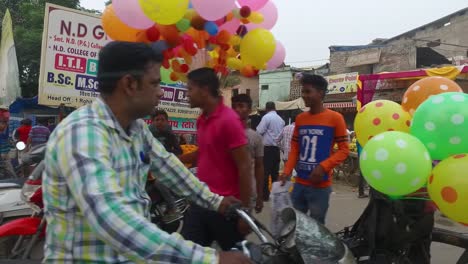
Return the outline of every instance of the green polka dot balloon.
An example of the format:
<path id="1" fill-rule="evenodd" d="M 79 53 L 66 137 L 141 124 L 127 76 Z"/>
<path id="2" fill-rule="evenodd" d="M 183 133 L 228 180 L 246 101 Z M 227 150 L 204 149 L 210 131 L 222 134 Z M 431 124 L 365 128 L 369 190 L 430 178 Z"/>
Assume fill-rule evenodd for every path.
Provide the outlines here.
<path id="1" fill-rule="evenodd" d="M 415 137 L 406 133 L 395 131 L 391 131 L 382 133 L 374 137 L 366 144 L 361 153 L 360 158 L 360 166 L 363 176 L 372 187 L 380 192 L 393 197 L 399 197 L 413 193 L 425 185 L 432 171 L 432 161 L 426 148 L 422 142 Z"/>
<path id="2" fill-rule="evenodd" d="M 419 106 L 414 114 L 412 124 L 410 128 L 410 133 L 422 141 L 429 151 L 433 160 L 442 160 L 453 155 L 464 153 L 468 153 L 468 95 L 463 93 L 445 93 L 433 96 Z"/>

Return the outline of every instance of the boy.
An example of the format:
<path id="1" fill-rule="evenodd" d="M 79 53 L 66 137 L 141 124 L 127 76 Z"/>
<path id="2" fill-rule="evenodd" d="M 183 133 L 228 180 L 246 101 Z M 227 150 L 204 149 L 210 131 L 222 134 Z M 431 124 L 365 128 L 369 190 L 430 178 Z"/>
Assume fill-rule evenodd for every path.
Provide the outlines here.
<path id="1" fill-rule="evenodd" d="M 263 166 L 264 149 L 263 140 L 261 136 L 252 129 L 248 127 L 249 116 L 252 111 L 252 100 L 249 95 L 245 94 L 240 94 L 231 98 L 231 104 L 234 111 L 238 114 L 242 121 L 246 130 L 251 157 L 252 163 L 253 191 L 253 204 L 257 213 L 261 212 L 263 208 L 263 192 L 264 164 Z"/>
<path id="2" fill-rule="evenodd" d="M 302 97 L 306 105 L 310 110 L 301 114 L 296 118 L 294 134 L 292 139 L 289 157 L 282 176 L 283 183 L 290 176 L 294 168 L 296 168 L 298 175 L 294 189 L 291 196 L 294 208 L 305 213 L 309 212 L 310 216 L 323 224 L 328 210 L 332 184 L 331 179 L 333 168 L 343 162 L 347 157 L 349 153 L 348 137 L 346 128 L 346 124 L 342 115 L 334 111 L 324 108 L 323 101 L 327 91 L 328 84 L 324 77 L 318 75 L 304 74 L 302 78 Z M 332 153 L 334 143 L 338 143 L 338 150 Z"/>

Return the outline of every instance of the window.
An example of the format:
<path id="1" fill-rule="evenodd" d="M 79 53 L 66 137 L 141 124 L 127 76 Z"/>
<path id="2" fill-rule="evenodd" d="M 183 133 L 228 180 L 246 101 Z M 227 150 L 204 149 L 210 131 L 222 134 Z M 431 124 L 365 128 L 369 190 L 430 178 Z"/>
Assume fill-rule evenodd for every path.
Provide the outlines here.
<path id="1" fill-rule="evenodd" d="M 246 94 L 250 96 L 251 94 L 251 90 L 250 89 L 246 89 Z"/>
<path id="2" fill-rule="evenodd" d="M 269 89 L 269 85 L 261 85 L 261 90 L 268 90 Z"/>
<path id="3" fill-rule="evenodd" d="M 235 96 L 239 95 L 239 89 L 233 89 L 232 91 L 232 95 Z"/>

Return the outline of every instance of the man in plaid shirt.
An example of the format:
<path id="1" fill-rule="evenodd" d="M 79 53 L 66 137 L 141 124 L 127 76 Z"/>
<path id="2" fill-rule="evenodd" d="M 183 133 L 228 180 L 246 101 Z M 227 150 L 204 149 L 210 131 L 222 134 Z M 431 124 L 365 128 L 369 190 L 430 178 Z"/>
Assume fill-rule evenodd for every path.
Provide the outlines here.
<path id="1" fill-rule="evenodd" d="M 61 122 L 50 138 L 45 159 L 46 168 L 43 177 L 45 216 L 48 224 L 45 251 L 45 263 L 221 263 L 251 263 L 242 253 L 224 252 L 217 253 L 214 249 L 204 247 L 185 240 L 178 234 L 169 235 L 150 222 L 149 207 L 151 202 L 145 190 L 148 170 L 158 177 L 159 182 L 180 195 L 185 196 L 199 206 L 224 213 L 231 204 L 240 202 L 233 198 L 224 198 L 213 193 L 192 175 L 175 156 L 167 152 L 162 144 L 154 139 L 146 124 L 138 119 L 150 114 L 163 95 L 160 85 L 160 69 L 162 58 L 146 44 L 140 43 L 112 42 L 102 49 L 99 56 L 98 76 L 100 97 L 95 102 L 76 111 Z"/>
<path id="2" fill-rule="evenodd" d="M 288 158 L 291 146 L 291 142 L 294 131 L 295 125 L 294 121 L 293 123 L 289 125 L 284 127 L 283 130 L 279 136 L 277 141 L 279 146 L 282 153 L 282 158 L 284 163 L 286 163 Z"/>

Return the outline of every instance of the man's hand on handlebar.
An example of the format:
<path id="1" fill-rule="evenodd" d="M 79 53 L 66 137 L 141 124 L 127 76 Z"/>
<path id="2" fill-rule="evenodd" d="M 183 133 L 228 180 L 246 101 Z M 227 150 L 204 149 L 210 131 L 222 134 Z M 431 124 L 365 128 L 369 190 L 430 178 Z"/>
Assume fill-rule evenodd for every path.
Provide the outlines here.
<path id="1" fill-rule="evenodd" d="M 253 262 L 247 257 L 240 252 L 220 252 L 219 255 L 219 264 L 253 264 Z"/>
<path id="2" fill-rule="evenodd" d="M 221 214 L 225 215 L 230 213 L 230 209 L 233 208 L 238 207 L 241 203 L 241 201 L 233 197 L 229 196 L 230 197 L 224 197 L 218 209 L 218 212 Z"/>

